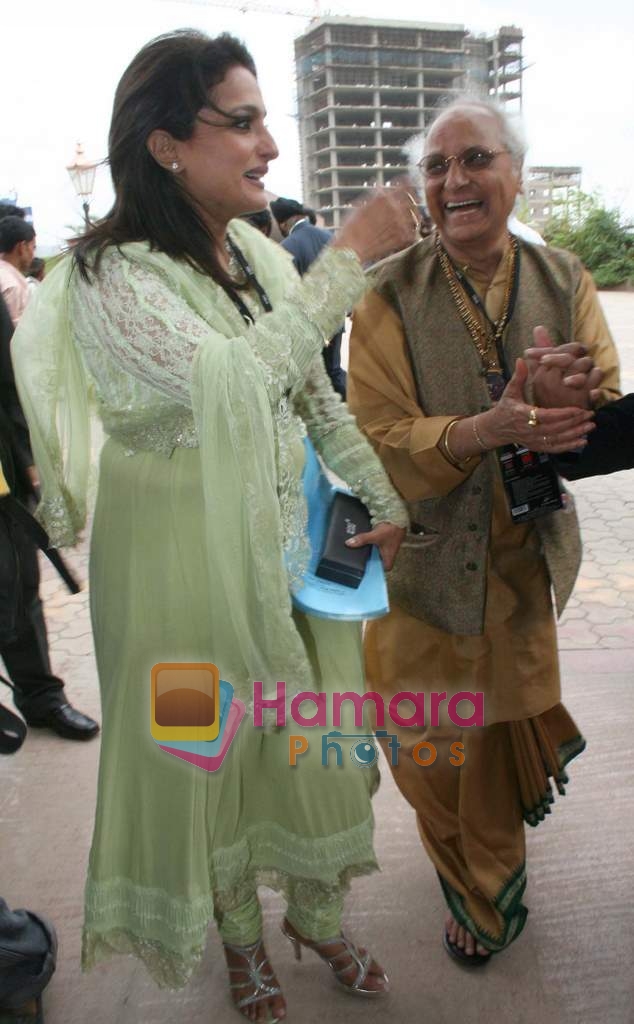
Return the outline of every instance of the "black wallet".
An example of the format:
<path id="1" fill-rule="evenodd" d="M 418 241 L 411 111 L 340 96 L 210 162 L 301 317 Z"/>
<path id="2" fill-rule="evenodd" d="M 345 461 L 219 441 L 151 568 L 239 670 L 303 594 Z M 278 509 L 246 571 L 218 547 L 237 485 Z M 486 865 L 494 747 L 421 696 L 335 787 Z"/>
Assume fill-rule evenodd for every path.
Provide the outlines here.
<path id="1" fill-rule="evenodd" d="M 371 552 L 371 545 L 355 548 L 346 547 L 345 541 L 359 534 L 372 530 L 369 512 L 364 504 L 354 496 L 337 491 L 330 507 L 324 545 L 316 571 L 316 576 L 353 588 L 358 588 L 363 578 L 367 562 Z"/>

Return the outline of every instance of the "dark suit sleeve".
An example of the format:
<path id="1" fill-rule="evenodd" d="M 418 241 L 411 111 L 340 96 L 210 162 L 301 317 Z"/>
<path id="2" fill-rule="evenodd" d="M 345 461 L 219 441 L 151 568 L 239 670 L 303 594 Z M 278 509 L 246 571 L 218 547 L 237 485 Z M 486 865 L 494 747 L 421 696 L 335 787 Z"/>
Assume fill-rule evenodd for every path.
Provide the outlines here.
<path id="1" fill-rule="evenodd" d="M 574 480 L 591 476 L 608 474 L 622 470 L 634 468 L 634 392 L 617 401 L 602 406 L 596 413 L 596 429 L 590 434 L 586 448 L 579 454 L 573 453 L 557 457 L 557 468 L 560 474 L 568 479 Z"/>
<path id="2" fill-rule="evenodd" d="M 33 464 L 33 460 L 27 423 L 19 401 L 11 359 L 10 346 L 14 328 L 8 310 L 4 301 L 0 295 L 0 404 L 11 423 L 13 436 L 13 455 L 18 469 L 23 470 Z"/>
<path id="3" fill-rule="evenodd" d="M 301 277 L 305 274 L 309 267 L 312 261 L 306 251 L 306 247 L 302 243 L 298 236 L 289 236 L 282 241 L 282 246 L 292 257 L 296 269 Z"/>

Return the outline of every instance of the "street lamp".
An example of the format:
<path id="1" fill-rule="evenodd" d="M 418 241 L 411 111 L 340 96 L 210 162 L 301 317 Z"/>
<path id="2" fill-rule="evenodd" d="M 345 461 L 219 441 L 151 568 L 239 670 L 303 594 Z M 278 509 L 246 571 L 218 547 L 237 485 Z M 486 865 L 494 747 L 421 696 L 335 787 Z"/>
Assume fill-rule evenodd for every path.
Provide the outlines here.
<path id="1" fill-rule="evenodd" d="M 76 143 L 75 159 L 73 163 L 67 166 L 67 169 L 77 196 L 81 199 L 86 228 L 90 228 L 89 211 L 89 203 L 93 192 L 96 169 L 99 161 L 89 161 L 85 156 L 82 143 Z"/>

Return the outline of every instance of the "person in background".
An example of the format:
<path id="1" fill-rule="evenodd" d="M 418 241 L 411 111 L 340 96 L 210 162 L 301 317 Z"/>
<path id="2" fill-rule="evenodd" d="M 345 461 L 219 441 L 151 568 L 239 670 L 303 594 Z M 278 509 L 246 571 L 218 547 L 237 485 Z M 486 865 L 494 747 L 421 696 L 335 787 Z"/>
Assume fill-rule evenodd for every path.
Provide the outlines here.
<path id="1" fill-rule="evenodd" d="M 0 652 L 13 692 L 13 701 L 30 727 L 50 729 L 62 738 L 80 740 L 90 739 L 98 733 L 99 727 L 95 721 L 72 706 L 66 696 L 63 682 L 51 672 L 46 626 L 39 591 L 40 578 L 37 546 L 19 525 L 3 518 L 0 542 L 7 564 L 19 566 L 19 572 L 7 579 L 2 599 L 12 607 L 13 627 L 0 638 Z M 0 283 L 5 282 L 0 299 L 0 433 L 5 453 L 5 474 L 11 476 L 13 495 L 29 509 L 37 501 L 39 481 L 33 459 L 28 428 L 16 389 L 10 349 L 13 332 L 29 297 L 28 283 L 20 267 L 26 272 L 32 263 L 36 232 L 24 219 L 24 209 L 2 204 L 0 223 L 0 242 L 10 249 L 11 263 L 0 260 Z"/>
<path id="2" fill-rule="evenodd" d="M 26 209 L 15 204 L 7 202 L 0 202 L 0 220 L 10 216 L 16 216 L 26 220 Z"/>
<path id="3" fill-rule="evenodd" d="M 294 200 L 280 197 L 271 203 L 271 209 L 283 236 L 282 247 L 292 255 L 294 264 L 298 272 L 303 276 L 321 252 L 332 241 L 332 233 L 311 223 L 310 216 L 302 205 Z M 322 351 L 323 360 L 334 389 L 345 402 L 346 396 L 346 373 L 341 364 L 341 347 L 344 328 L 343 324 Z"/>
<path id="4" fill-rule="evenodd" d="M 26 273 L 27 285 L 31 294 L 39 285 L 44 279 L 46 271 L 46 265 L 44 259 L 35 256 L 31 264 Z"/>
<path id="5" fill-rule="evenodd" d="M 265 237 L 270 238 L 273 224 L 270 210 L 268 208 L 261 211 L 244 215 L 243 219 L 260 231 Z"/>
<path id="6" fill-rule="evenodd" d="M 525 399 L 527 368 L 521 357 L 534 328 L 545 324 L 558 341 L 582 341 L 604 372 L 604 400 L 618 395 L 618 358 L 590 276 L 572 254 L 525 242 L 508 232 L 507 221 L 520 188 L 525 145 L 512 120 L 493 103 L 468 98 L 452 103 L 438 115 L 426 138 L 421 163 L 427 206 L 437 231 L 404 253 L 386 260 L 373 274 L 374 288 L 355 309 L 351 342 L 348 403 L 409 507 L 410 529 L 389 579 L 391 613 L 367 626 L 365 637 L 367 685 L 389 701 L 400 689 L 427 693 L 441 693 L 447 700 L 461 690 L 483 695 L 483 724 L 463 729 L 442 710 L 439 723 L 394 729 L 404 748 L 393 775 L 415 810 L 423 843 L 438 873 L 449 911 L 441 941 L 450 956 L 464 966 L 481 967 L 518 937 L 526 920 L 525 822 L 535 826 L 550 810 L 554 786 L 563 794 L 567 763 L 584 748 L 584 738 L 562 703 L 551 587 L 560 614 L 573 588 L 582 552 L 574 508 L 561 509 L 557 477 L 542 457 L 584 446 L 593 428 L 592 413 L 573 406 L 547 410 Z M 508 500 L 502 474 L 511 463 L 518 474 L 529 463 L 550 503 Z M 411 753 L 419 741 L 434 742 L 439 756 L 422 770 Z M 464 764 L 456 768 L 448 756 L 455 741 L 464 744 Z"/>
<path id="7" fill-rule="evenodd" d="M 36 243 L 36 237 L 34 227 L 21 217 L 13 215 L 0 219 L 0 293 L 5 302 L 14 325 L 17 325 L 29 299 L 29 291 L 25 275 L 33 260 Z"/>

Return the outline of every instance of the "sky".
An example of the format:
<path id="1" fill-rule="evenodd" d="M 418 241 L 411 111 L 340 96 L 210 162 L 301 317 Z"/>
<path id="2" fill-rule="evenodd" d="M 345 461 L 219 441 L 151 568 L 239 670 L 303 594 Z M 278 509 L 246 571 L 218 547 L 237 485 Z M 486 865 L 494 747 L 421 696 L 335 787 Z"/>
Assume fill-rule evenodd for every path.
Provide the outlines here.
<path id="1" fill-rule="evenodd" d="M 227 30 L 242 38 L 252 52 L 269 115 L 268 122 L 281 153 L 272 165 L 265 185 L 274 193 L 302 199 L 294 76 L 293 39 L 309 26 L 309 18 L 251 11 L 241 14 L 236 5 L 259 0 L 236 0 L 235 8 L 176 0 L 60 0 L 5 0 L 1 24 L 3 89 L 0 122 L 0 197 L 17 193 L 18 202 L 32 207 L 40 252 L 59 245 L 81 221 L 81 208 L 65 168 L 73 159 L 76 141 L 81 141 L 89 159 L 104 159 L 114 89 L 126 65 L 146 41 L 163 32 L 190 25 L 213 34 Z M 606 203 L 634 222 L 634 4 L 629 0 L 470 0 L 443 0 L 442 5 L 408 0 L 391 0 L 388 14 L 394 19 L 463 25 L 471 31 L 492 35 L 501 25 L 518 25 L 524 31 L 524 123 L 529 142 L 528 163 L 582 165 L 582 187 L 587 191 L 600 190 Z M 382 19 L 386 13 L 385 0 L 342 0 L 342 7 L 321 0 L 321 13 Z M 112 196 L 107 166 L 98 169 L 91 211 L 96 217 L 108 211 Z M 312 8 L 316 0 L 268 0 L 273 5 L 301 11 Z"/>

